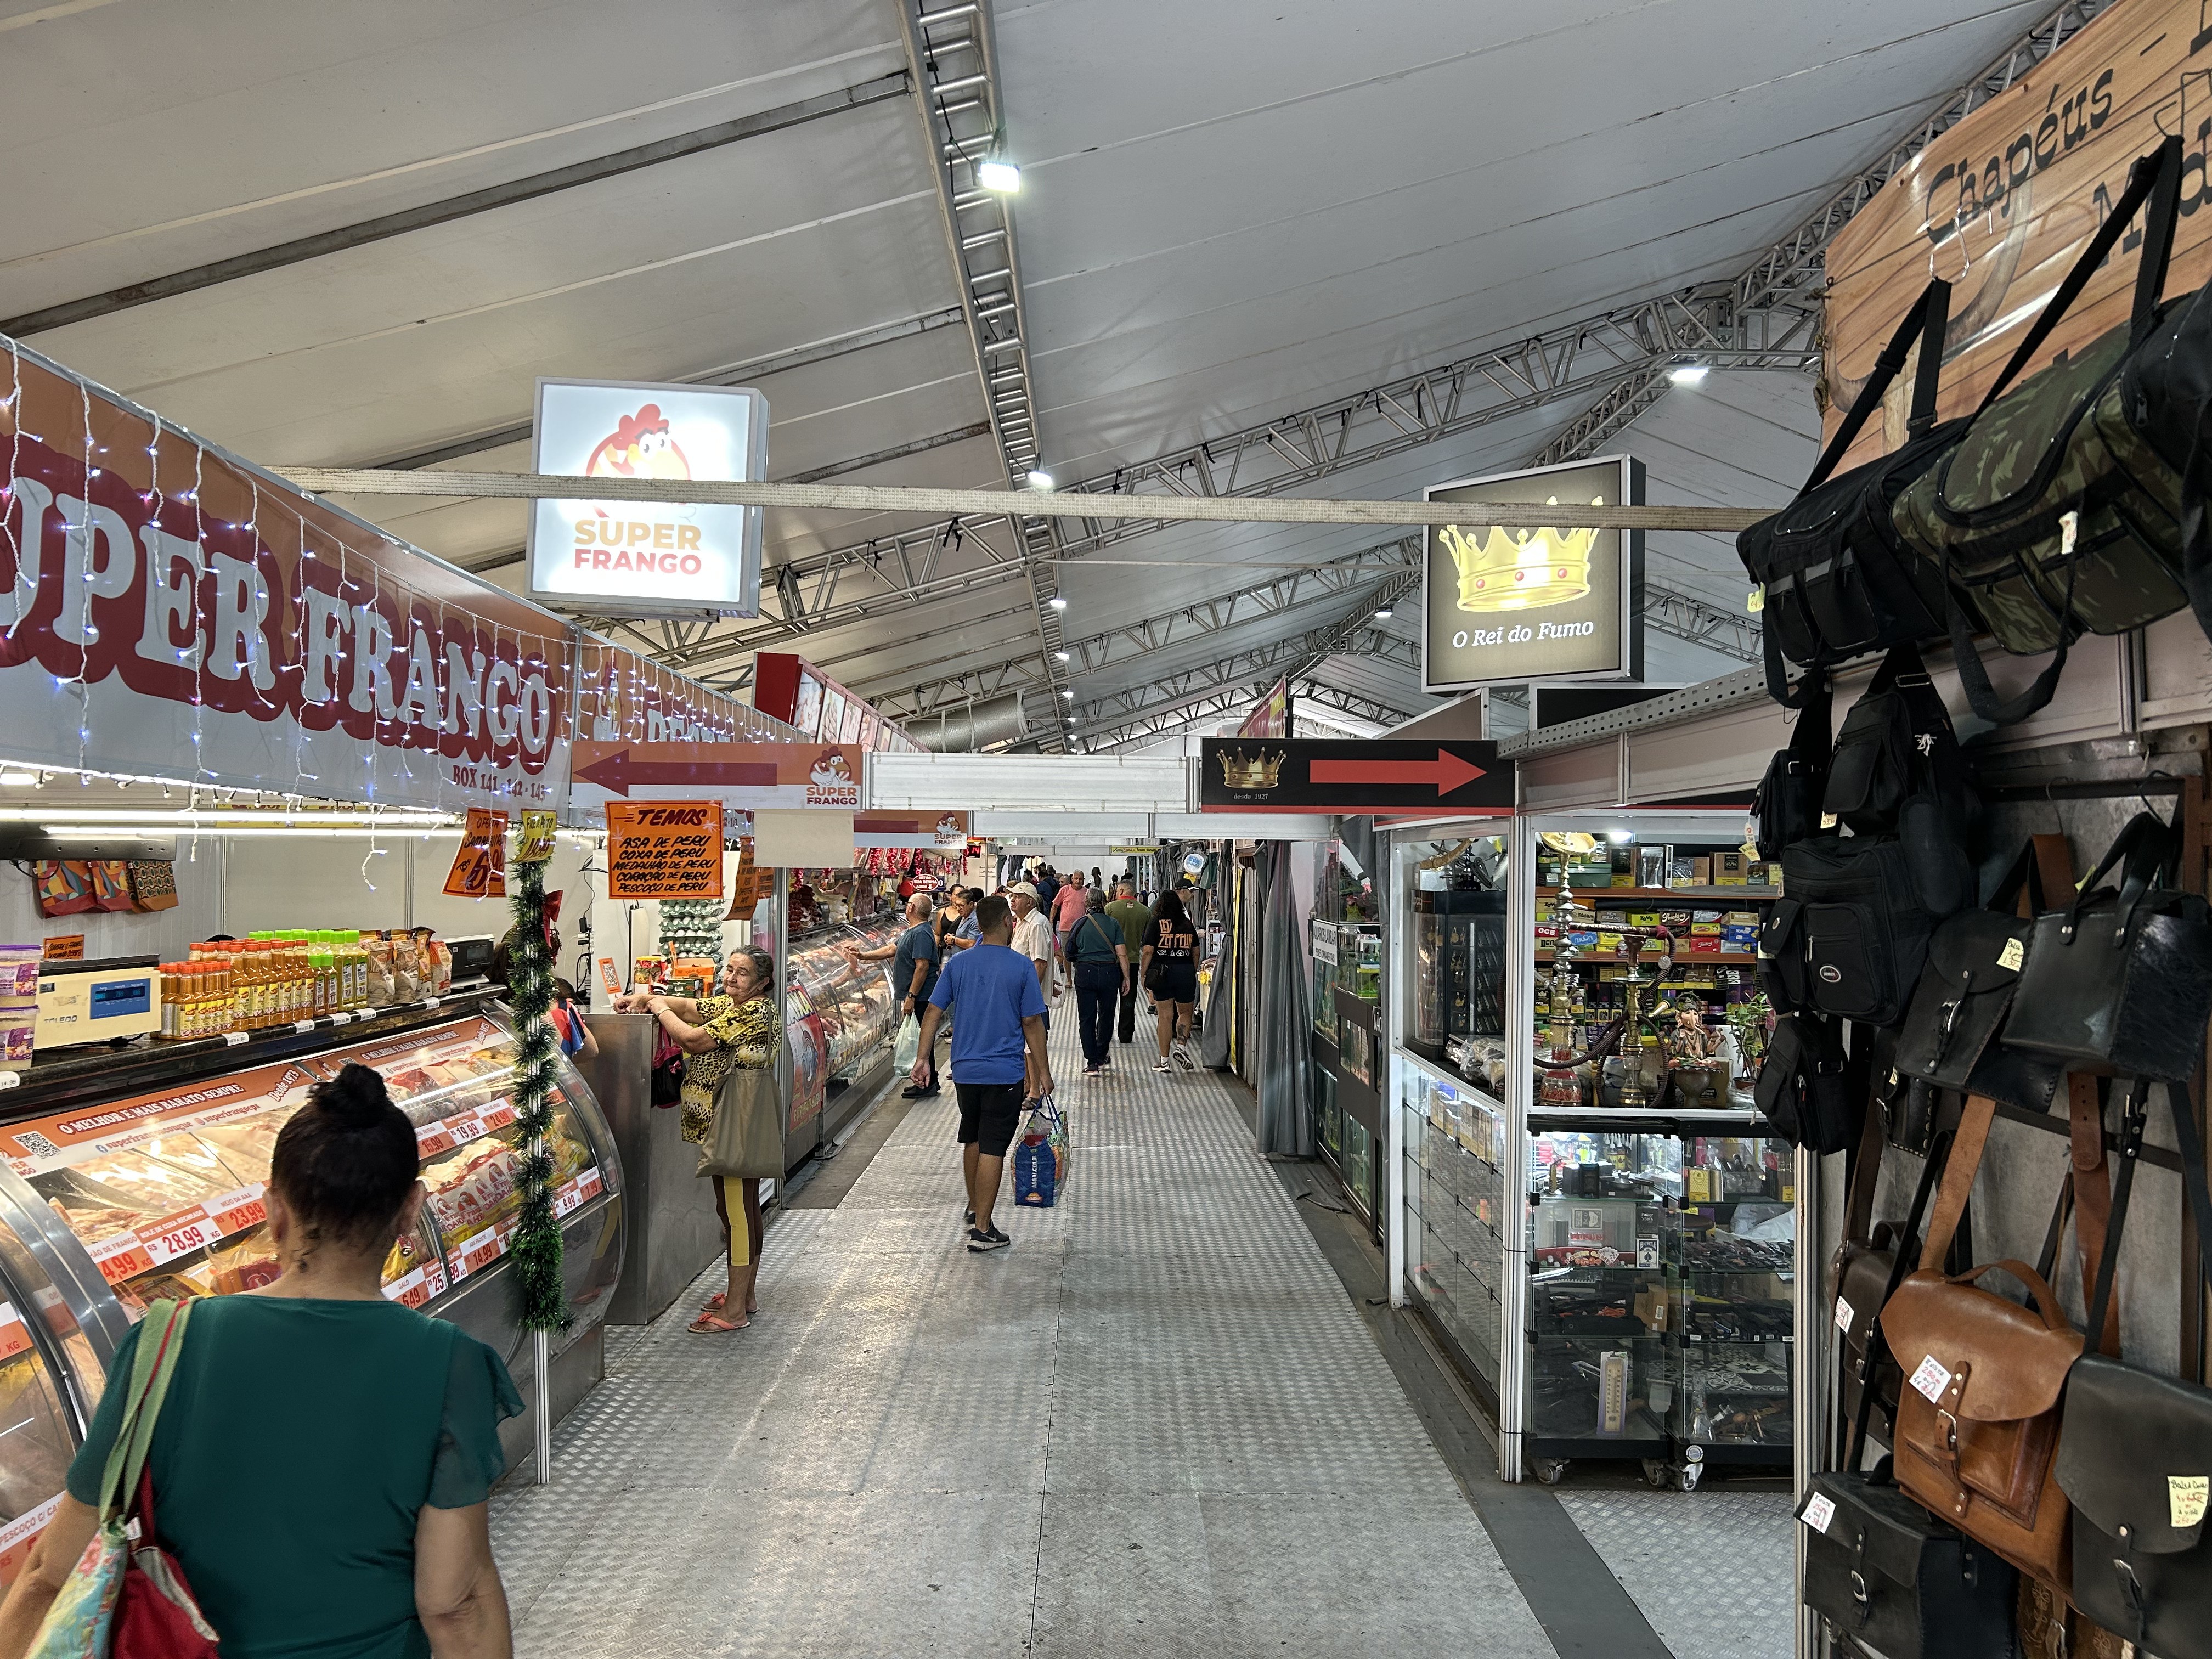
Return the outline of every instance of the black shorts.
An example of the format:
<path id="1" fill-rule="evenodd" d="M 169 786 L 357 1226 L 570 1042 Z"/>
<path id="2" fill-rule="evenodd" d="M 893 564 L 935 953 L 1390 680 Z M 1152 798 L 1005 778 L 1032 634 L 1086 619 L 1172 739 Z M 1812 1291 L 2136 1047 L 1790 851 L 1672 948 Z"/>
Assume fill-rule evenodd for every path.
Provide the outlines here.
<path id="1" fill-rule="evenodd" d="M 1024 1084 L 971 1084 L 955 1081 L 955 1088 L 960 1112 L 957 1139 L 960 1145 L 975 1144 L 983 1156 L 1005 1157 L 1018 1131 L 1026 1090 Z"/>
<path id="2" fill-rule="evenodd" d="M 1195 968 L 1188 963 L 1163 963 L 1156 968 L 1152 994 L 1155 1001 L 1164 1003 L 1195 1004 L 1197 991 L 1197 976 Z"/>

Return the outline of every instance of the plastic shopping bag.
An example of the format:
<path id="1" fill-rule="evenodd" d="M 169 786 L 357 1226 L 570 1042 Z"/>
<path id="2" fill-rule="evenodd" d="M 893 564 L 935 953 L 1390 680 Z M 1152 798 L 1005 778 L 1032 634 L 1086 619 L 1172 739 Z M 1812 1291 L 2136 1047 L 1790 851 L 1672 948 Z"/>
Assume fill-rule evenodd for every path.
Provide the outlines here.
<path id="1" fill-rule="evenodd" d="M 916 1016 L 908 1016 L 902 1023 L 896 1040 L 893 1066 L 894 1076 L 904 1076 L 909 1073 L 919 1057 L 920 1045 L 920 1021 Z"/>
<path id="2" fill-rule="evenodd" d="M 1053 1207 L 1066 1183 L 1067 1174 L 1068 1141 L 1065 1115 L 1048 1095 L 1037 1102 L 1030 1113 L 1014 1152 L 1014 1194 L 1017 1204 L 1041 1207 Z"/>

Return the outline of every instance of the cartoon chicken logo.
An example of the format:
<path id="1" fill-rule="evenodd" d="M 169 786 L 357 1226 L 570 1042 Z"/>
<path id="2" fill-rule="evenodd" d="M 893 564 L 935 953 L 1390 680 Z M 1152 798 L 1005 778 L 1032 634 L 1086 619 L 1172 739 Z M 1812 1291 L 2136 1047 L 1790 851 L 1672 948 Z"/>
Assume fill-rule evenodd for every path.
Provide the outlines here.
<path id="1" fill-rule="evenodd" d="M 810 781 L 816 785 L 828 788 L 850 785 L 854 781 L 849 767 L 842 751 L 835 748 L 823 750 L 815 760 L 810 772 Z"/>
<path id="2" fill-rule="evenodd" d="M 647 403 L 635 414 L 623 416 L 615 431 L 602 440 L 592 451 L 585 467 L 585 476 L 643 478 L 689 479 L 692 476 L 687 457 L 671 435 L 670 423 L 655 403 Z"/>

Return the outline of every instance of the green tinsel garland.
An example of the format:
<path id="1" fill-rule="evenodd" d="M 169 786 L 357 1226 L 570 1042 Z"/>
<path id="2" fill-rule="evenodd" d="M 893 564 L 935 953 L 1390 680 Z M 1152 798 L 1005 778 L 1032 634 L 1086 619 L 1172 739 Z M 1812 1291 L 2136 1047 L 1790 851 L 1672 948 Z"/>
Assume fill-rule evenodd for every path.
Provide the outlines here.
<path id="1" fill-rule="evenodd" d="M 512 865 L 514 933 L 507 994 L 518 1036 L 514 1097 L 525 1149 L 520 1162 L 520 1215 L 507 1252 L 520 1289 L 521 1323 L 528 1330 L 565 1331 L 574 1321 L 563 1287 L 563 1249 L 561 1231 L 554 1211 L 554 1160 L 547 1143 L 553 1124 L 552 1097 L 557 1042 L 550 1017 L 553 994 L 551 965 L 545 945 L 544 863 Z"/>

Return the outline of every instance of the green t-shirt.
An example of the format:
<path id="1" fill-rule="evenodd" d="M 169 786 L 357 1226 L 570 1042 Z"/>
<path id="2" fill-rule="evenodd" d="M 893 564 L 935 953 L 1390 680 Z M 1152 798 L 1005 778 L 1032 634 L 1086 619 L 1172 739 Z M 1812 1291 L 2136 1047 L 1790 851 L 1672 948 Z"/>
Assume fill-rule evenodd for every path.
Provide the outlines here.
<path id="1" fill-rule="evenodd" d="M 196 1304 L 150 1448 L 157 1534 L 175 1556 L 228 1659 L 428 1659 L 430 1648 L 414 1607 L 414 1541 L 421 1508 L 464 1508 L 483 1501 L 505 1467 L 496 1426 L 524 1405 L 498 1354 L 456 1328 L 396 1304 L 234 1295 Z M 124 1407 L 141 1326 L 119 1344 L 98 1413 L 69 1471 L 68 1491 L 94 1506 Z"/>
<path id="2" fill-rule="evenodd" d="M 1149 908 L 1133 898 L 1111 900 L 1105 907 L 1106 914 L 1115 921 L 1120 928 L 1124 942 L 1131 946 L 1133 969 L 1135 965 L 1136 942 L 1141 939 L 1152 915 Z"/>

